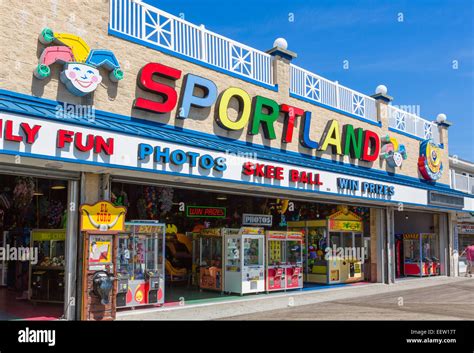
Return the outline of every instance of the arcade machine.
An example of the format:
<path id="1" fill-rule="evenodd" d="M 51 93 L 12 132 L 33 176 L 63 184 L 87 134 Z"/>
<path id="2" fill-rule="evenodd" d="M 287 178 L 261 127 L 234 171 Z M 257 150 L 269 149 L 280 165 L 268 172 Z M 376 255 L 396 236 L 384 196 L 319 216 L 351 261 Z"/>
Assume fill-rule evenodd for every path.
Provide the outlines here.
<path id="1" fill-rule="evenodd" d="M 117 272 L 117 258 L 118 234 L 124 231 L 124 225 L 127 208 L 120 206 L 116 206 L 107 201 L 100 201 L 93 205 L 82 205 L 80 209 L 81 231 L 83 248 L 81 282 L 80 288 L 81 300 L 81 320 L 94 320 L 98 321 L 115 320 L 116 316 Z"/>
<path id="2" fill-rule="evenodd" d="M 130 307 L 134 307 L 143 305 L 164 304 L 165 276 L 165 224 L 158 223 L 157 221 L 133 221 L 125 223 L 125 230 L 119 234 L 118 242 L 117 271 L 118 288 L 117 293 L 117 308 Z"/>
<path id="3" fill-rule="evenodd" d="M 302 253 L 304 236 L 302 232 L 266 231 L 266 292 L 272 291 L 301 288 L 303 287 L 303 255 Z"/>
<path id="4" fill-rule="evenodd" d="M 325 220 L 289 221 L 287 226 L 290 230 L 303 232 L 306 238 L 305 261 L 305 281 L 311 283 L 329 284 L 358 282 L 364 280 L 364 274 L 362 268 L 364 261 L 361 257 L 362 252 L 357 253 L 357 249 L 364 249 L 363 224 L 361 218 L 356 214 L 346 209 L 343 209 L 330 216 Z M 331 257 L 328 261 L 326 258 L 328 251 Z M 352 250 L 356 250 L 355 255 Z"/>
<path id="5" fill-rule="evenodd" d="M 416 233 L 412 234 L 403 234 L 403 260 L 403 272 L 405 276 L 421 276 L 419 277 L 428 276 L 439 275 L 440 271 L 440 263 L 437 254 L 436 235 L 431 233 Z"/>
<path id="6" fill-rule="evenodd" d="M 265 266 L 264 262 L 265 256 L 265 237 L 263 228 L 243 227 L 239 229 L 223 229 L 224 249 L 224 262 L 225 266 L 224 279 L 224 291 L 230 293 L 237 293 L 241 295 L 248 293 L 256 293 L 265 291 Z"/>
<path id="7" fill-rule="evenodd" d="M 222 240 L 225 229 L 215 228 L 207 228 L 209 229 L 204 229 L 199 233 L 195 233 L 193 243 L 193 271 L 198 279 L 198 284 L 200 289 L 214 290 L 223 292 L 223 268 L 222 264 L 223 244 Z"/>
<path id="8" fill-rule="evenodd" d="M 36 229 L 31 231 L 30 242 L 31 240 L 31 248 L 38 249 L 38 261 L 34 266 L 30 261 L 29 276 L 29 300 L 36 302 L 51 302 L 60 303 L 64 302 L 64 278 L 65 256 L 65 247 L 66 231 L 62 229 L 56 230 L 42 230 Z"/>

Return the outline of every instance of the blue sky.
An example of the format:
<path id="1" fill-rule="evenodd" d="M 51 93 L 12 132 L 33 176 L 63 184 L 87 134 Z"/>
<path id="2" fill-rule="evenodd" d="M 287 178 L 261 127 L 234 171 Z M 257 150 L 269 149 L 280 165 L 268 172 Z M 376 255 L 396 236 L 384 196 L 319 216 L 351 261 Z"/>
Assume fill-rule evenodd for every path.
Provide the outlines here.
<path id="1" fill-rule="evenodd" d="M 208 29 L 261 50 L 270 49 L 276 37 L 284 37 L 289 43 L 288 49 L 298 54 L 295 64 L 315 73 L 366 94 L 372 94 L 379 83 L 388 86 L 388 93 L 394 97 L 393 104 L 417 106 L 422 117 L 428 120 L 434 120 L 438 113 L 445 113 L 453 125 L 449 131 L 449 153 L 474 162 L 474 0 L 415 0 L 399 1 L 381 0 L 339 1 L 323 0 L 313 1 L 291 0 L 216 1 L 204 0 L 146 0 L 146 2 L 175 15 L 184 15 L 185 19 L 196 24 L 204 24 Z M 343 63 L 347 59 L 349 63 L 349 69 L 343 69 Z M 457 69 L 453 68 L 453 61 L 457 61 Z M 290 21 L 292 14 L 294 21 Z"/>

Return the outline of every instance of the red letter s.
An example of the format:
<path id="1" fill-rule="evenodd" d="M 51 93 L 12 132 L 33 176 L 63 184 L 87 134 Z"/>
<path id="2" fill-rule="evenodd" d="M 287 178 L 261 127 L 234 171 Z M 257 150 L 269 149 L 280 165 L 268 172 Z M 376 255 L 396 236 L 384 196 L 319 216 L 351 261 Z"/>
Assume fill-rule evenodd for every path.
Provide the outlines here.
<path id="1" fill-rule="evenodd" d="M 134 102 L 134 108 L 136 108 L 159 113 L 165 113 L 170 112 L 175 108 L 177 101 L 177 92 L 173 87 L 157 82 L 153 80 L 153 75 L 158 75 L 158 76 L 170 79 L 174 81 L 181 77 L 181 71 L 158 63 L 147 63 L 142 69 L 139 74 L 138 83 L 139 87 L 146 91 L 156 93 L 163 98 L 163 102 L 158 102 L 143 98 L 137 98 Z"/>

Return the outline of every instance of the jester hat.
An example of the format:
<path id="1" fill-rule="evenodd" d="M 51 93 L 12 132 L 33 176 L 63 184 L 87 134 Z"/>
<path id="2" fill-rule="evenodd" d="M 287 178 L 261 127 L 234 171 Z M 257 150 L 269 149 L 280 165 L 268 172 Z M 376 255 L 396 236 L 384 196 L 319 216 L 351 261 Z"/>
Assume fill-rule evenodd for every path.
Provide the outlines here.
<path id="1" fill-rule="evenodd" d="M 61 73 L 60 78 L 70 92 L 75 95 L 79 96 L 83 96 L 93 92 L 102 81 L 102 77 L 99 72 L 98 68 L 103 67 L 109 71 L 109 77 L 111 81 L 117 82 L 123 78 L 123 72 L 120 68 L 119 62 L 112 51 L 104 49 L 90 49 L 86 42 L 78 36 L 65 33 L 54 33 L 50 28 L 44 28 L 39 36 L 39 40 L 42 44 L 47 45 L 40 56 L 39 63 L 34 72 L 35 77 L 42 80 L 51 74 L 50 66 L 58 61 L 64 65 L 64 69 Z"/>

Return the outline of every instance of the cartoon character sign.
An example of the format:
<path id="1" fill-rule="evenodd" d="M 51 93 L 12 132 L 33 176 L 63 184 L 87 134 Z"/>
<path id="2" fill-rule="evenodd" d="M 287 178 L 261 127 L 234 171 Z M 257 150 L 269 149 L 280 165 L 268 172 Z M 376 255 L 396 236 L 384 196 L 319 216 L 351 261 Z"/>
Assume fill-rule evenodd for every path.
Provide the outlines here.
<path id="1" fill-rule="evenodd" d="M 102 78 L 97 69 L 91 66 L 85 64 L 75 63 L 65 63 L 65 70 L 61 74 L 60 79 L 66 86 L 70 92 L 74 94 L 79 96 L 87 94 L 94 91 L 101 82 Z"/>
<path id="2" fill-rule="evenodd" d="M 403 162 L 403 160 L 407 159 L 407 155 L 405 146 L 403 144 L 399 144 L 396 138 L 390 137 L 388 135 L 381 139 L 383 145 L 381 149 L 380 157 L 386 160 L 388 166 L 392 168 L 401 167 Z"/>
<path id="3" fill-rule="evenodd" d="M 118 61 L 112 51 L 103 49 L 93 49 L 92 51 L 82 38 L 70 34 L 62 33 L 54 33 L 50 28 L 44 28 L 39 36 L 39 40 L 43 45 L 57 44 L 45 48 L 40 56 L 39 63 L 34 72 L 35 77 L 42 80 L 51 74 L 50 66 L 57 62 L 64 64 L 64 69 L 60 75 L 60 79 L 69 91 L 76 96 L 84 96 L 94 91 L 103 80 L 98 68 L 103 67 L 110 71 L 109 77 L 111 81 L 117 82 L 123 78 L 123 72 L 120 68 Z"/>
<path id="4" fill-rule="evenodd" d="M 421 142 L 420 147 L 420 156 L 418 160 L 418 165 L 420 172 L 424 179 L 430 181 L 434 181 L 438 180 L 441 176 L 443 171 L 443 165 L 441 159 L 440 147 L 434 143 L 429 139 Z"/>

